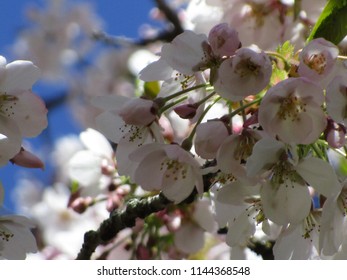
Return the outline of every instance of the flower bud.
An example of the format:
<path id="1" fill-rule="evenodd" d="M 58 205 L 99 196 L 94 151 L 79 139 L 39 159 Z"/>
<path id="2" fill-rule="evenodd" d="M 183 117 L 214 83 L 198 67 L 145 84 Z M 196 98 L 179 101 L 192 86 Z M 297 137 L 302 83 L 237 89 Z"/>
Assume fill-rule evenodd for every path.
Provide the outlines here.
<path id="1" fill-rule="evenodd" d="M 196 114 L 198 106 L 194 104 L 186 104 L 178 106 L 173 110 L 183 119 L 192 119 Z"/>
<path id="2" fill-rule="evenodd" d="M 231 56 L 235 54 L 236 50 L 241 47 L 241 43 L 238 36 L 238 32 L 232 28 L 226 23 L 220 23 L 212 28 L 209 33 L 208 40 L 213 51 L 214 55 L 221 57 L 226 56 Z"/>
<path id="3" fill-rule="evenodd" d="M 37 168 L 44 169 L 44 164 L 38 157 L 31 153 L 21 148 L 20 152 L 16 155 L 10 160 L 12 163 L 17 165 L 20 166 L 28 168 Z"/>
<path id="4" fill-rule="evenodd" d="M 327 127 L 324 133 L 326 140 L 331 148 L 340 148 L 344 146 L 346 142 L 346 128 L 341 124 L 339 124 L 330 119 L 329 118 Z"/>

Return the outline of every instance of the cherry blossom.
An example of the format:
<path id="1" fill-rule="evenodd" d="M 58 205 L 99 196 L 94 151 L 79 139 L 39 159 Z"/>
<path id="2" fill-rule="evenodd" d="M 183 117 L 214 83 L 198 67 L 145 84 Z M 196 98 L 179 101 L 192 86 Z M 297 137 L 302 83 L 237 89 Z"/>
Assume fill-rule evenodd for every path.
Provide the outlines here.
<path id="1" fill-rule="evenodd" d="M 322 38 L 318 38 L 311 41 L 305 46 L 300 54 L 300 62 L 298 68 L 298 72 L 301 77 L 305 77 L 310 80 L 315 82 L 324 87 L 328 84 L 331 79 L 333 74 L 336 69 L 336 62 L 339 51 L 337 46 L 326 40 Z"/>
<path id="2" fill-rule="evenodd" d="M 309 144 L 317 140 L 326 127 L 327 123 L 326 117 L 321 107 L 324 101 L 324 96 L 321 88 L 305 79 L 301 78 L 289 78 L 280 82 L 269 89 L 262 100 L 259 110 L 259 123 L 268 134 L 273 137 L 277 137 L 283 142 L 295 144 Z"/>
<path id="3" fill-rule="evenodd" d="M 296 224 L 291 224 L 287 227 L 283 229 L 280 235 L 279 235 L 273 248 L 274 256 L 276 260 L 301 260 L 316 259 L 320 259 L 318 251 L 319 227 L 319 222 L 317 222 L 317 219 L 314 214 L 310 214 L 302 223 Z"/>
<path id="4" fill-rule="evenodd" d="M 138 164 L 134 173 L 133 181 L 138 184 L 144 189 L 148 191 L 161 190 L 166 197 L 176 203 L 180 202 L 189 196 L 195 188 L 201 195 L 203 192 L 203 186 L 202 175 L 199 163 L 194 159 L 192 155 L 179 146 L 174 144 L 171 145 L 155 143 L 142 146 L 129 155 L 130 159 Z M 152 176 L 147 176 L 152 173 L 154 169 L 157 173 Z"/>
<path id="5" fill-rule="evenodd" d="M 226 56 L 230 56 L 234 55 L 237 49 L 241 47 L 241 43 L 238 37 L 238 33 L 234 28 L 229 27 L 227 23 L 222 23 L 213 27 L 210 31 L 208 36 L 208 40 L 212 50 L 213 54 L 220 57 Z"/>
<path id="6" fill-rule="evenodd" d="M 243 247 L 247 246 L 248 241 L 250 237 L 254 236 L 256 229 L 256 225 L 262 223 L 266 218 L 263 213 L 262 206 L 259 195 L 259 186 L 252 186 L 246 185 L 240 181 L 234 181 L 234 182 L 227 184 L 220 188 L 216 189 L 215 203 L 216 203 L 215 211 L 218 216 L 219 226 L 222 227 L 228 226 L 228 230 L 226 238 L 226 243 L 233 248 Z"/>
<path id="7" fill-rule="evenodd" d="M 35 238 L 31 230 L 35 225 L 31 220 L 26 217 L 18 215 L 10 215 L 6 214 L 4 215 L 0 215 L 0 259 L 20 260 L 26 258 L 27 253 L 33 253 L 37 252 L 37 246 Z"/>
<path id="8" fill-rule="evenodd" d="M 211 159 L 215 157 L 220 146 L 226 137 L 228 137 L 229 133 L 227 126 L 222 121 L 216 120 L 210 120 L 210 121 L 202 123 L 197 126 L 196 132 L 196 136 L 194 142 L 195 152 L 201 157 L 205 159 Z M 218 137 L 215 136 L 218 135 Z"/>
<path id="9" fill-rule="evenodd" d="M 153 122 L 149 125 L 138 125 L 126 124 L 123 119 L 119 114 L 123 107 L 129 100 L 129 98 L 121 96 L 101 96 L 93 99 L 93 105 L 103 110 L 96 118 L 96 125 L 99 131 L 100 131 L 111 141 L 117 144 L 116 156 L 117 162 L 117 170 L 120 175 L 128 175 L 131 177 L 135 171 L 134 163 L 129 158 L 129 154 L 142 145 L 155 142 L 164 142 L 160 127 L 157 122 Z M 136 120 L 139 116 L 132 116 Z M 152 115 L 152 113 L 147 111 L 148 113 Z M 137 122 L 141 122 L 140 118 Z M 148 119 L 144 122 L 147 123 Z"/>
<path id="10" fill-rule="evenodd" d="M 217 165 L 223 173 L 227 174 L 231 174 L 236 177 L 240 180 L 248 180 L 248 184 L 252 182 L 252 178 L 247 178 L 246 169 L 244 163 L 251 154 L 255 143 L 262 138 L 261 132 L 253 130 L 247 129 L 243 129 L 240 134 L 233 134 L 225 138 L 219 148 L 216 157 Z"/>
<path id="11" fill-rule="evenodd" d="M 5 57 L 0 57 L 0 115 L 1 127 L 0 136 L 1 146 L 6 147 L 0 157 L 2 165 L 20 151 L 22 137 L 33 137 L 38 135 L 47 125 L 47 110 L 42 100 L 37 96 L 31 92 L 31 88 L 40 75 L 40 70 L 31 62 L 18 60 L 7 64 Z"/>
<path id="12" fill-rule="evenodd" d="M 83 196 L 95 196 L 106 189 L 111 182 L 113 173 L 115 173 L 115 165 L 113 156 L 114 156 L 113 150 L 107 139 L 100 133 L 93 129 L 89 128 L 80 134 L 80 139 L 87 149 L 76 152 L 74 156 L 71 157 L 68 163 L 68 170 L 70 178 L 78 182 L 80 189 L 80 194 Z"/>
<path id="13" fill-rule="evenodd" d="M 311 207 L 311 196 L 308 185 L 313 187 L 317 192 L 327 197 L 337 194 L 339 192 L 340 186 L 336 175 L 330 164 L 323 160 L 314 157 L 298 158 L 297 153 L 294 147 L 286 147 L 284 144 L 274 140 L 265 138 L 260 140 L 255 144 L 252 155 L 247 160 L 246 167 L 249 172 L 248 175 L 262 174 L 265 180 L 261 184 L 260 196 L 264 213 L 267 218 L 280 225 L 285 225 L 289 223 L 297 224 L 303 221 L 309 214 Z"/>
<path id="14" fill-rule="evenodd" d="M 206 231 L 212 233 L 216 228 L 216 223 L 213 217 L 210 203 L 208 199 L 203 199 L 197 201 L 193 206 L 192 212 L 193 210 L 192 217 L 182 220 L 179 228 L 175 231 L 174 238 L 174 242 L 176 247 L 181 251 L 188 254 L 195 253 L 204 247 Z M 193 236 L 195 238 L 190 238 Z"/>
<path id="15" fill-rule="evenodd" d="M 256 95 L 268 85 L 272 71 L 271 61 L 265 53 L 256 51 L 249 48 L 242 48 L 238 50 L 234 56 L 223 61 L 218 70 L 217 78 L 214 84 L 215 89 L 222 97 L 232 101 L 239 101 L 250 95 Z"/>

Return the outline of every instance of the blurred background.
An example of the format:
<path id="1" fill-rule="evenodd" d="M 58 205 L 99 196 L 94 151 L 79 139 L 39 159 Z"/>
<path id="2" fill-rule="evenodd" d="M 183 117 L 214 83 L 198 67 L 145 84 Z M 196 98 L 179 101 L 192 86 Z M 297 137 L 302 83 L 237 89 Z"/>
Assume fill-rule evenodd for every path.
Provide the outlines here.
<path id="1" fill-rule="evenodd" d="M 29 59 L 42 69 L 42 78 L 33 86 L 33 91 L 43 98 L 49 111 L 48 116 L 49 124 L 46 130 L 38 137 L 34 139 L 25 139 L 23 146 L 38 155 L 45 162 L 45 170 L 31 170 L 10 164 L 0 169 L 0 179 L 5 190 L 5 197 L 4 206 L 12 211 L 16 211 L 17 200 L 20 195 L 31 195 L 21 192 L 21 184 L 28 182 L 38 188 L 42 188 L 53 183 L 56 178 L 55 161 L 53 153 L 58 141 L 67 136 L 75 136 L 89 124 L 86 112 L 89 108 L 83 108 L 83 102 L 87 101 L 86 94 L 104 94 L 98 91 L 104 82 L 99 78 L 114 74 L 114 79 L 122 75 L 128 75 L 128 73 L 118 73 L 117 64 L 121 67 L 124 49 L 118 45 L 111 44 L 105 39 L 104 35 L 124 37 L 135 40 L 154 30 L 155 26 L 159 27 L 161 23 L 149 16 L 155 4 L 153 0 L 87 0 L 83 1 L 63 0 L 13 0 L 11 1 L 1 1 L 0 6 L 1 23 L 0 28 L 0 55 L 6 57 L 8 63 L 18 59 Z M 106 64 L 116 72 L 106 74 L 100 73 L 100 69 Z M 70 148 L 66 147 L 57 152 L 61 155 Z M 95 88 L 91 87 L 97 80 L 99 84 Z M 100 39 L 94 39 L 95 31 L 98 35 Z M 112 80 L 111 76 L 107 79 Z"/>

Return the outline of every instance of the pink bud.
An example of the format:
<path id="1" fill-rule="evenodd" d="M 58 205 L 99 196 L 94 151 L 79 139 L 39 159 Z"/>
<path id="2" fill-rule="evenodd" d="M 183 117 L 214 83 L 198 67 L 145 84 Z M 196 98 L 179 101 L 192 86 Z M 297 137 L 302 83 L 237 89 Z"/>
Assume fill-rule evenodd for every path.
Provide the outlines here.
<path id="1" fill-rule="evenodd" d="M 20 152 L 16 155 L 10 160 L 12 163 L 17 165 L 20 166 L 28 168 L 37 168 L 44 169 L 44 164 L 38 157 L 31 153 L 21 148 Z"/>
<path id="2" fill-rule="evenodd" d="M 330 119 L 329 118 L 327 128 L 324 133 L 325 135 L 326 140 L 331 148 L 340 148 L 344 146 L 346 142 L 346 129 L 342 124 L 338 124 Z"/>
<path id="3" fill-rule="evenodd" d="M 186 104 L 178 106 L 173 110 L 183 119 L 189 119 L 193 118 L 196 114 L 197 108 L 198 106 L 194 104 Z"/>
<path id="4" fill-rule="evenodd" d="M 86 198 L 80 197 L 79 197 L 70 202 L 70 203 L 69 207 L 73 209 L 76 212 L 80 214 L 84 213 L 87 209 L 87 208 L 93 204 L 93 198 L 89 197 L 84 197 Z"/>
<path id="5" fill-rule="evenodd" d="M 220 23 L 212 28 L 209 33 L 208 40 L 211 46 L 214 55 L 221 57 L 226 56 L 231 56 L 235 54 L 236 50 L 241 47 L 241 43 L 238 36 L 238 32 L 232 28 L 226 23 Z"/>

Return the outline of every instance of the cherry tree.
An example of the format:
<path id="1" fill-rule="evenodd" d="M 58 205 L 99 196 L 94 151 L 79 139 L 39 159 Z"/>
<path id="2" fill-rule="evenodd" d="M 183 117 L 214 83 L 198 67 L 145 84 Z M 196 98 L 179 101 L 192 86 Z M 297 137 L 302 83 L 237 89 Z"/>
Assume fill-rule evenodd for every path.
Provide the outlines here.
<path id="1" fill-rule="evenodd" d="M 0 57 L 0 165 L 4 166 L 10 162 L 24 168 L 44 168 L 44 160 L 23 146 L 24 137 L 37 137 L 49 124 L 46 119 L 50 109 L 31 89 L 38 79 L 68 80 L 68 96 L 61 101 L 69 104 L 83 128 L 80 134 L 59 139 L 52 147 L 50 155 L 55 167 L 54 177 L 49 186 L 37 187 L 39 179 L 21 180 L 16 188 L 19 215 L 4 210 L 0 215 L 0 258 L 9 259 L 294 259 L 347 259 L 346 198 L 346 81 L 347 72 L 344 37 L 347 33 L 343 20 L 345 4 L 332 1 L 317 1 L 314 6 L 309 0 L 222 1 L 218 0 L 156 1 L 151 16 L 162 24 L 162 29 L 147 26 L 140 39 L 130 39 L 102 33 L 101 21 L 90 6 L 51 0 L 46 9 L 31 11 L 31 18 L 36 24 L 24 32 L 16 44 L 18 60 L 8 63 L 4 57 Z M 89 60 L 77 71 L 73 66 Z M 331 22 L 342 24 L 336 32 Z M 0 203 L 5 191 L 0 184 Z M 91 49 L 98 54 L 89 59 Z M 105 44 L 108 48 L 98 48 L 99 43 Z"/>

